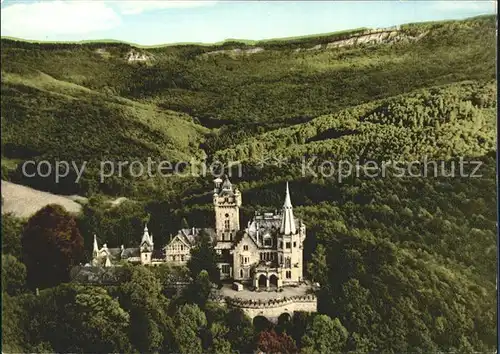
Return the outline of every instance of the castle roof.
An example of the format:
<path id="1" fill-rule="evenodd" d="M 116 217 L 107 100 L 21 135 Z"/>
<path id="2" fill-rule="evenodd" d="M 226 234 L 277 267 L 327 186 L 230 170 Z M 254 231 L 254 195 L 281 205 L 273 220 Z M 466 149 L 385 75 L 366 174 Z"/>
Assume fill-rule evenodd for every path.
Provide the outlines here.
<path id="1" fill-rule="evenodd" d="M 138 248 L 124 248 L 121 257 L 125 259 L 127 258 L 134 257 L 140 257 L 140 249 Z"/>
<path id="2" fill-rule="evenodd" d="M 186 243 L 187 245 L 192 246 L 196 243 L 200 235 L 200 232 L 203 231 L 207 233 L 211 240 L 215 240 L 216 238 L 216 234 L 214 229 L 210 228 L 186 228 L 178 231 L 178 233 L 176 236 Z"/>
<path id="3" fill-rule="evenodd" d="M 147 224 L 145 224 L 143 236 L 141 242 L 141 246 L 144 244 L 151 246 L 153 245 L 153 242 L 152 235 L 150 235 L 148 229 Z"/>
<path id="4" fill-rule="evenodd" d="M 163 251 L 164 250 L 156 249 L 152 251 L 152 259 L 162 259 L 166 256 L 165 255 Z"/>
<path id="5" fill-rule="evenodd" d="M 221 196 L 233 196 L 235 193 L 235 189 L 227 176 L 224 176 L 224 180 L 219 190 L 218 189 L 218 194 Z"/>

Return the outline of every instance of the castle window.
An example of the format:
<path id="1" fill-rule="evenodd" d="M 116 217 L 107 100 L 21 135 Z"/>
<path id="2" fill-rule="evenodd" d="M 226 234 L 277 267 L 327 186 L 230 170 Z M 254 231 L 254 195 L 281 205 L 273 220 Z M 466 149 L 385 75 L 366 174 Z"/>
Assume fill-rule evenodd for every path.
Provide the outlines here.
<path id="1" fill-rule="evenodd" d="M 229 220 L 225 220 L 224 224 L 225 222 L 225 229 L 227 229 L 227 231 L 230 227 L 230 221 Z"/>
<path id="2" fill-rule="evenodd" d="M 288 242 L 286 244 L 286 249 L 290 249 L 291 248 L 291 244 L 292 243 Z"/>
<path id="3" fill-rule="evenodd" d="M 243 278 L 243 271 L 241 268 L 240 273 L 240 278 Z"/>
<path id="4" fill-rule="evenodd" d="M 181 246 L 181 251 L 185 250 L 184 249 L 184 246 L 182 244 Z"/>
<path id="5" fill-rule="evenodd" d="M 181 255 L 181 261 L 184 261 L 184 255 Z"/>
<path id="6" fill-rule="evenodd" d="M 224 264 L 223 266 L 222 264 L 221 270 L 222 268 L 222 273 L 225 274 L 229 274 L 230 272 L 230 266 L 226 264 Z"/>
<path id="7" fill-rule="evenodd" d="M 248 251 L 248 245 L 244 245 L 243 248 L 244 251 Z"/>
<path id="8" fill-rule="evenodd" d="M 286 278 L 289 279 L 291 278 L 291 271 L 286 271 Z"/>

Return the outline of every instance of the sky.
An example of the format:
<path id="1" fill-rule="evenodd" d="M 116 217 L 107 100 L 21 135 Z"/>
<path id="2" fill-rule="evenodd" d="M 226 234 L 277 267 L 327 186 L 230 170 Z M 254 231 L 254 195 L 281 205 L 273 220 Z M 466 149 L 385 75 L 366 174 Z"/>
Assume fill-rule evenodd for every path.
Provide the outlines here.
<path id="1" fill-rule="evenodd" d="M 144 45 L 153 45 L 183 42 L 195 42 L 212 43 L 230 38 L 255 40 L 315 34 L 365 27 L 375 28 L 415 22 L 465 18 L 485 14 L 497 14 L 496 1 L 477 0 L 473 1 L 430 1 L 426 0 L 412 1 L 403 0 L 383 1 L 226 1 L 152 0 L 131 1 L 121 0 L 107 1 L 95 0 L 47 0 L 39 1 L 1 0 L 1 35 L 31 40 L 52 41 L 70 41 L 111 39 Z"/>

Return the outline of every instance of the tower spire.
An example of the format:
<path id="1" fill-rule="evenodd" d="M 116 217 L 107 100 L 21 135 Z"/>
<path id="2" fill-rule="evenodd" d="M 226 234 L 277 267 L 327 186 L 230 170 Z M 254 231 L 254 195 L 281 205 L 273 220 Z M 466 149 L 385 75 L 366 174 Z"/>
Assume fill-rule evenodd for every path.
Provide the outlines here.
<path id="1" fill-rule="evenodd" d="M 289 190 L 289 185 L 287 180 L 286 185 L 286 193 L 284 205 L 283 207 L 286 208 L 292 208 L 291 200 Z"/>
<path id="2" fill-rule="evenodd" d="M 141 246 L 144 243 L 148 243 L 146 244 L 151 245 L 153 244 L 151 236 L 149 235 L 148 226 L 147 228 L 147 223 L 145 223 L 144 231 L 141 242 Z"/>
<path id="3" fill-rule="evenodd" d="M 291 201 L 288 182 L 286 184 L 286 190 L 285 201 L 283 207 L 283 213 L 281 226 L 280 231 L 282 234 L 287 235 L 295 234 L 296 230 L 295 221 L 293 213 L 293 207 Z"/>

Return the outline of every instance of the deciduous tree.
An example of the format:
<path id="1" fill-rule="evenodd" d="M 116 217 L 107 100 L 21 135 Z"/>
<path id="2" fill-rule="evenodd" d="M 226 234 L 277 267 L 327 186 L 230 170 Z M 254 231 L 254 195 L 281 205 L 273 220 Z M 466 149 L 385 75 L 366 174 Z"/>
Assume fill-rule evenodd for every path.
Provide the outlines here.
<path id="1" fill-rule="evenodd" d="M 62 282 L 69 281 L 69 274 L 71 267 L 77 264 L 81 261 L 84 248 L 83 239 L 78 229 L 74 218 L 62 207 L 58 205 L 52 204 L 41 209 L 30 218 L 24 230 L 22 238 L 23 260 L 27 267 L 27 278 L 29 286 L 42 288 L 56 285 Z"/>

